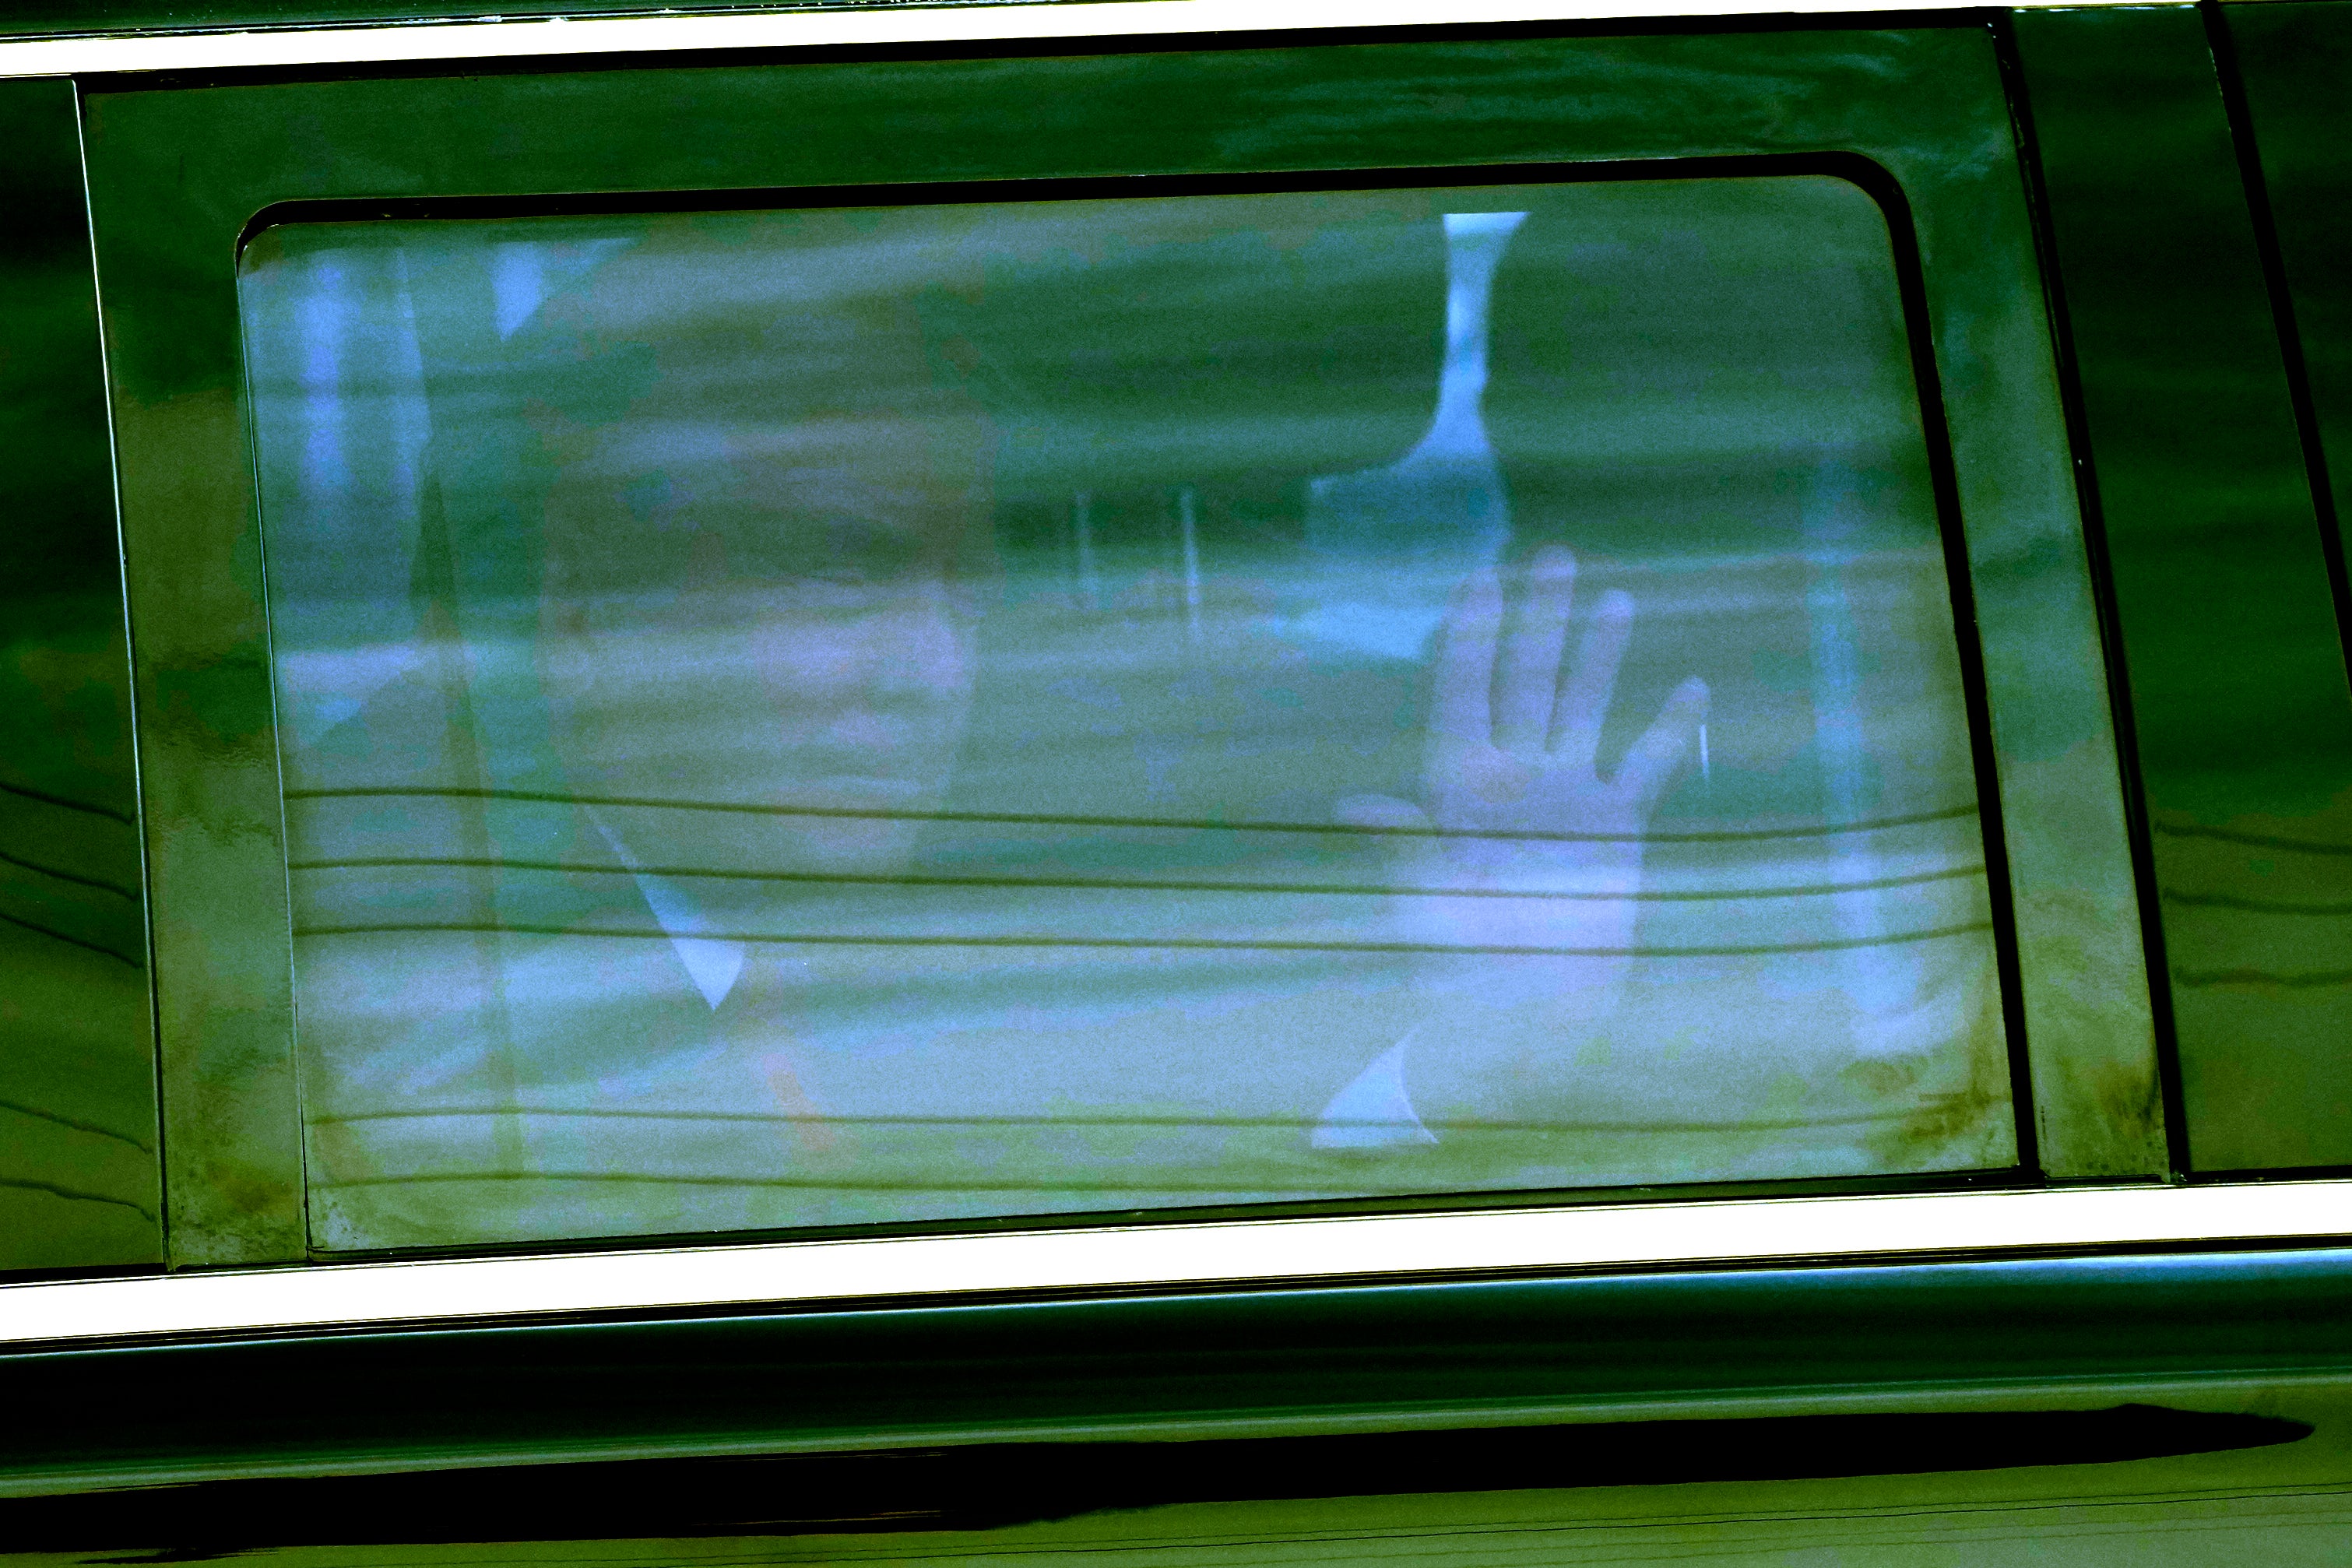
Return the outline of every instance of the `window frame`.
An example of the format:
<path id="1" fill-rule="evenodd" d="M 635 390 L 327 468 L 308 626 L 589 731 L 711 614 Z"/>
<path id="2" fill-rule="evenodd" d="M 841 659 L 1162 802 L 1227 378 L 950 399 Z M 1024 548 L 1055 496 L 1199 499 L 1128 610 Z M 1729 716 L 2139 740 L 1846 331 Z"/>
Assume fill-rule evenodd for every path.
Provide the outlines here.
<path id="1" fill-rule="evenodd" d="M 395 76 L 194 85 L 118 79 L 85 82 L 85 135 L 117 449 L 154 931 L 170 1255 L 174 1266 L 289 1262 L 307 1258 L 284 838 L 248 422 L 236 332 L 236 252 L 257 216 L 299 202 L 393 202 L 457 194 L 528 201 L 657 190 L 684 193 L 1154 174 L 1281 174 L 1480 165 L 1830 154 L 1871 161 L 1901 192 L 1916 225 L 1934 361 L 1950 430 L 2012 900 L 2037 1163 L 2012 1182 L 2151 1179 L 2169 1172 L 2113 721 L 2026 196 L 1992 37 L 1980 22 L 1956 17 L 1896 32 L 1760 29 L 1675 35 L 1470 37 L 1300 47 L 1261 41 L 1208 49 L 1181 39 L 1040 59 L 990 47 L 825 55 L 786 64 L 725 58 L 590 72 Z M 1189 1227 L 1231 1249 L 1232 1279 L 1254 1279 L 1253 1252 L 1340 1220 L 1254 1219 Z M 1319 93 L 1386 93 L 1384 117 L 1345 142 L 1317 127 Z M 1465 130 L 1436 91 L 1483 72 L 1515 111 Z M 1049 1218 L 1042 1229 L 956 1238 L 1016 1258 L 1021 1236 L 1103 1237 Z M 1713 73 L 1714 94 L 1666 107 L 1654 84 L 1688 69 Z M 1042 135 L 1032 123 L 1041 99 L 1072 108 L 1080 134 Z M 1186 90 L 1197 116 L 1176 125 L 1150 112 Z M 1532 1262 L 1507 1246 L 1497 1266 Z"/>

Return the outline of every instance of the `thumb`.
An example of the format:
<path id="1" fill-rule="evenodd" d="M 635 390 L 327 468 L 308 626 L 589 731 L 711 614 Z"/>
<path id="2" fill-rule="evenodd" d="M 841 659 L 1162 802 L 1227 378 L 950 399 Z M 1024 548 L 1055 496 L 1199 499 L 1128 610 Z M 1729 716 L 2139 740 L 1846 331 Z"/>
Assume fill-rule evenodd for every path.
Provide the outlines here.
<path id="1" fill-rule="evenodd" d="M 1698 733 L 1707 713 L 1709 692 L 1705 682 L 1695 678 L 1685 680 L 1670 698 L 1656 720 L 1628 751 L 1613 781 L 1617 789 L 1634 802 L 1644 820 L 1679 773 L 1696 756 Z"/>

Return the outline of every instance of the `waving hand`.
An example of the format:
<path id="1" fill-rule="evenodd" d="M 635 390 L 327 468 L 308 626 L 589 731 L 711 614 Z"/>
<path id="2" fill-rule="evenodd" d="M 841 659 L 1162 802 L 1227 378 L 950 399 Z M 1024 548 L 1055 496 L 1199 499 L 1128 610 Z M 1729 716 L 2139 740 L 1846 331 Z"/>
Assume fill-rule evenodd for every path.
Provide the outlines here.
<path id="1" fill-rule="evenodd" d="M 1499 1075 L 1508 1084 L 1473 1095 L 1482 1102 L 1544 1095 L 1580 1037 L 1607 1016 L 1622 988 L 1635 935 L 1643 835 L 1657 802 L 1692 756 L 1708 698 L 1702 680 L 1685 680 L 1605 778 L 1599 770 L 1599 746 L 1633 624 L 1633 601 L 1620 591 L 1605 594 L 1577 627 L 1575 558 L 1556 547 L 1533 557 L 1516 606 L 1507 606 L 1497 574 L 1482 571 L 1457 590 L 1444 626 L 1417 802 L 1363 795 L 1341 803 L 1341 821 L 1393 834 L 1398 938 L 1434 949 L 1422 965 L 1422 987 L 1439 1006 L 1465 1013 L 1445 1046 L 1473 1079 Z M 1491 1115 L 1526 1114 L 1534 1108 L 1491 1103 Z"/>

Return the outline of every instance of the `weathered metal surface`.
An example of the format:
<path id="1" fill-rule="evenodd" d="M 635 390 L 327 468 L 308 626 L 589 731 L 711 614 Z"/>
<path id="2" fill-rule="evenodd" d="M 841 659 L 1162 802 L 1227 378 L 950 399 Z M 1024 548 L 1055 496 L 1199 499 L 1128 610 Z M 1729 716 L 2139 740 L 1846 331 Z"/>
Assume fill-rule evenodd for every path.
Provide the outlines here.
<path id="1" fill-rule="evenodd" d="M 0 85 L 0 1269 L 51 1270 L 156 1264 L 161 1257 L 154 1069 L 123 605 L 96 310 L 72 85 L 32 80 Z"/>

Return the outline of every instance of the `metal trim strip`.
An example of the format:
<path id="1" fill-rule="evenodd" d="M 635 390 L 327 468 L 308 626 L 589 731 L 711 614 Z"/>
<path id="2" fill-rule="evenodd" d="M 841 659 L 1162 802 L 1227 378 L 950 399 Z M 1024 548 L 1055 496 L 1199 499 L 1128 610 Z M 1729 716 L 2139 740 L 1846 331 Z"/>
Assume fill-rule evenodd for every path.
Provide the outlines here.
<path id="1" fill-rule="evenodd" d="M 1654 1267 L 1983 1257 L 2056 1248 L 2111 1250 L 2223 1241 L 2308 1241 L 2352 1236 L 2352 1179 L 2194 1186 L 2141 1185 L 1871 1196 L 1733 1200 L 843 1239 L 530 1257 L 338 1264 L 0 1285 L 0 1344 L 19 1345 L 646 1312 L 711 1307 L 764 1308 L 1218 1285 L 1256 1286 L 1636 1269 Z"/>
<path id="2" fill-rule="evenodd" d="M 1467 0 L 1442 7 L 1407 0 L 1033 0 L 1027 4 L 848 5 L 753 13 L 548 18 L 0 40 L 0 78 L 361 66 L 666 52 L 800 49 L 1317 30 L 1852 13 L 1889 13 L 1884 0 Z M 1899 13 L 1980 9 L 1969 0 L 1915 0 Z M 2027 6 L 2132 5 L 2136 0 L 2022 0 Z"/>

